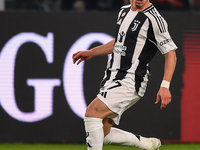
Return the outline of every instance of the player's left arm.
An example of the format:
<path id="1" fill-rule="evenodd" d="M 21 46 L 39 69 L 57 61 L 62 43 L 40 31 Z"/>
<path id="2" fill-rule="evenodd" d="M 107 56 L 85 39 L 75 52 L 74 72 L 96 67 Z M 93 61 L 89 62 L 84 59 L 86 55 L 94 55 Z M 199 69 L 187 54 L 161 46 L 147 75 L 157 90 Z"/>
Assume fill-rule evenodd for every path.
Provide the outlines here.
<path id="1" fill-rule="evenodd" d="M 171 101 L 171 94 L 169 88 L 170 83 L 176 66 L 177 59 L 175 50 L 172 50 L 167 53 L 165 55 L 164 53 L 165 59 L 164 76 L 163 79 L 161 86 L 157 94 L 157 98 L 155 104 L 159 103 L 160 99 L 161 101 L 161 107 L 159 108 L 164 109 Z"/>

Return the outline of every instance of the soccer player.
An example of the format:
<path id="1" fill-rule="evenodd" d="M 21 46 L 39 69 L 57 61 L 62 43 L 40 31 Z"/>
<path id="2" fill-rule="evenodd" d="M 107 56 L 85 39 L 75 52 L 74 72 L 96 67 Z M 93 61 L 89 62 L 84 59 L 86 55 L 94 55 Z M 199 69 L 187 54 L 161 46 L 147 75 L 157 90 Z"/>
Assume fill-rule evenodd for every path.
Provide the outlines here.
<path id="1" fill-rule="evenodd" d="M 166 22 L 149 0 L 130 0 L 130 5 L 123 6 L 120 11 L 117 19 L 115 39 L 103 45 L 87 50 L 78 51 L 72 55 L 73 62 L 78 64 L 95 56 L 111 54 L 111 57 L 108 61 L 107 68 L 105 72 L 105 75 L 102 81 L 100 90 L 95 99 L 87 107 L 84 120 L 86 133 L 86 143 L 89 150 L 102 150 L 104 144 L 118 144 L 137 147 L 146 150 L 158 150 L 161 145 L 160 139 L 154 138 L 148 138 L 112 127 L 114 123 L 118 125 L 123 112 L 136 103 L 140 98 L 144 96 L 148 80 L 149 71 L 149 67 L 148 65 L 158 50 L 165 56 L 165 63 L 163 80 L 160 87 L 155 104 L 159 103 L 161 98 L 161 109 L 164 109 L 171 101 L 171 95 L 169 89 L 170 84 L 176 65 L 176 55 L 175 51 L 177 47 L 174 43 L 169 34 Z"/>

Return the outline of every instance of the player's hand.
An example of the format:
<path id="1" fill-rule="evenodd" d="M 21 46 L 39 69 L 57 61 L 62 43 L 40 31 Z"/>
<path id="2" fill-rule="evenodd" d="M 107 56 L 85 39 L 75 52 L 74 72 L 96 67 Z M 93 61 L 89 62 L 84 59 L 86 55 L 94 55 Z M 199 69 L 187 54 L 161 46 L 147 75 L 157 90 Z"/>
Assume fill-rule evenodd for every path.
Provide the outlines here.
<path id="1" fill-rule="evenodd" d="M 170 89 L 164 88 L 166 87 L 161 87 L 158 92 L 157 94 L 157 98 L 155 104 L 158 104 L 161 99 L 161 105 L 160 109 L 164 109 L 171 101 L 171 94 L 169 90 Z"/>
<path id="2" fill-rule="evenodd" d="M 79 51 L 73 54 L 72 58 L 73 60 L 74 65 L 77 61 L 77 65 L 81 63 L 82 61 L 87 60 L 92 58 L 91 54 L 90 54 L 89 50 L 85 50 L 87 51 Z"/>

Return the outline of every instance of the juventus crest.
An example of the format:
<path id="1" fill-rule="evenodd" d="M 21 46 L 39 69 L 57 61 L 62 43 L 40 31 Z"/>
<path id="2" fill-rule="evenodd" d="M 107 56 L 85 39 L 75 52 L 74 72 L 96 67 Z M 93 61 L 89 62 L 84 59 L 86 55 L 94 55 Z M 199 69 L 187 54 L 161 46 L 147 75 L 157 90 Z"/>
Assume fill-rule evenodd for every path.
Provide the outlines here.
<path id="1" fill-rule="evenodd" d="M 140 23 L 140 21 L 138 20 L 134 20 L 134 26 L 130 29 L 133 31 L 135 31 Z"/>

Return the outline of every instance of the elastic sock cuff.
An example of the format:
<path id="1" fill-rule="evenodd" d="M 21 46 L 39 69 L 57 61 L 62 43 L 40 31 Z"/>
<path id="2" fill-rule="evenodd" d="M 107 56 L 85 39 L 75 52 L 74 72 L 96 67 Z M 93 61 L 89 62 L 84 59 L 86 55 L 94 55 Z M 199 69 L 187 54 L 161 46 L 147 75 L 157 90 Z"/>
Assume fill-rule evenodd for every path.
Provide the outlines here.
<path id="1" fill-rule="evenodd" d="M 103 124 L 102 121 L 103 119 L 91 117 L 85 117 L 84 119 L 85 127 L 85 131 L 88 132 L 92 132 L 97 130 L 101 128 L 103 128 Z"/>

